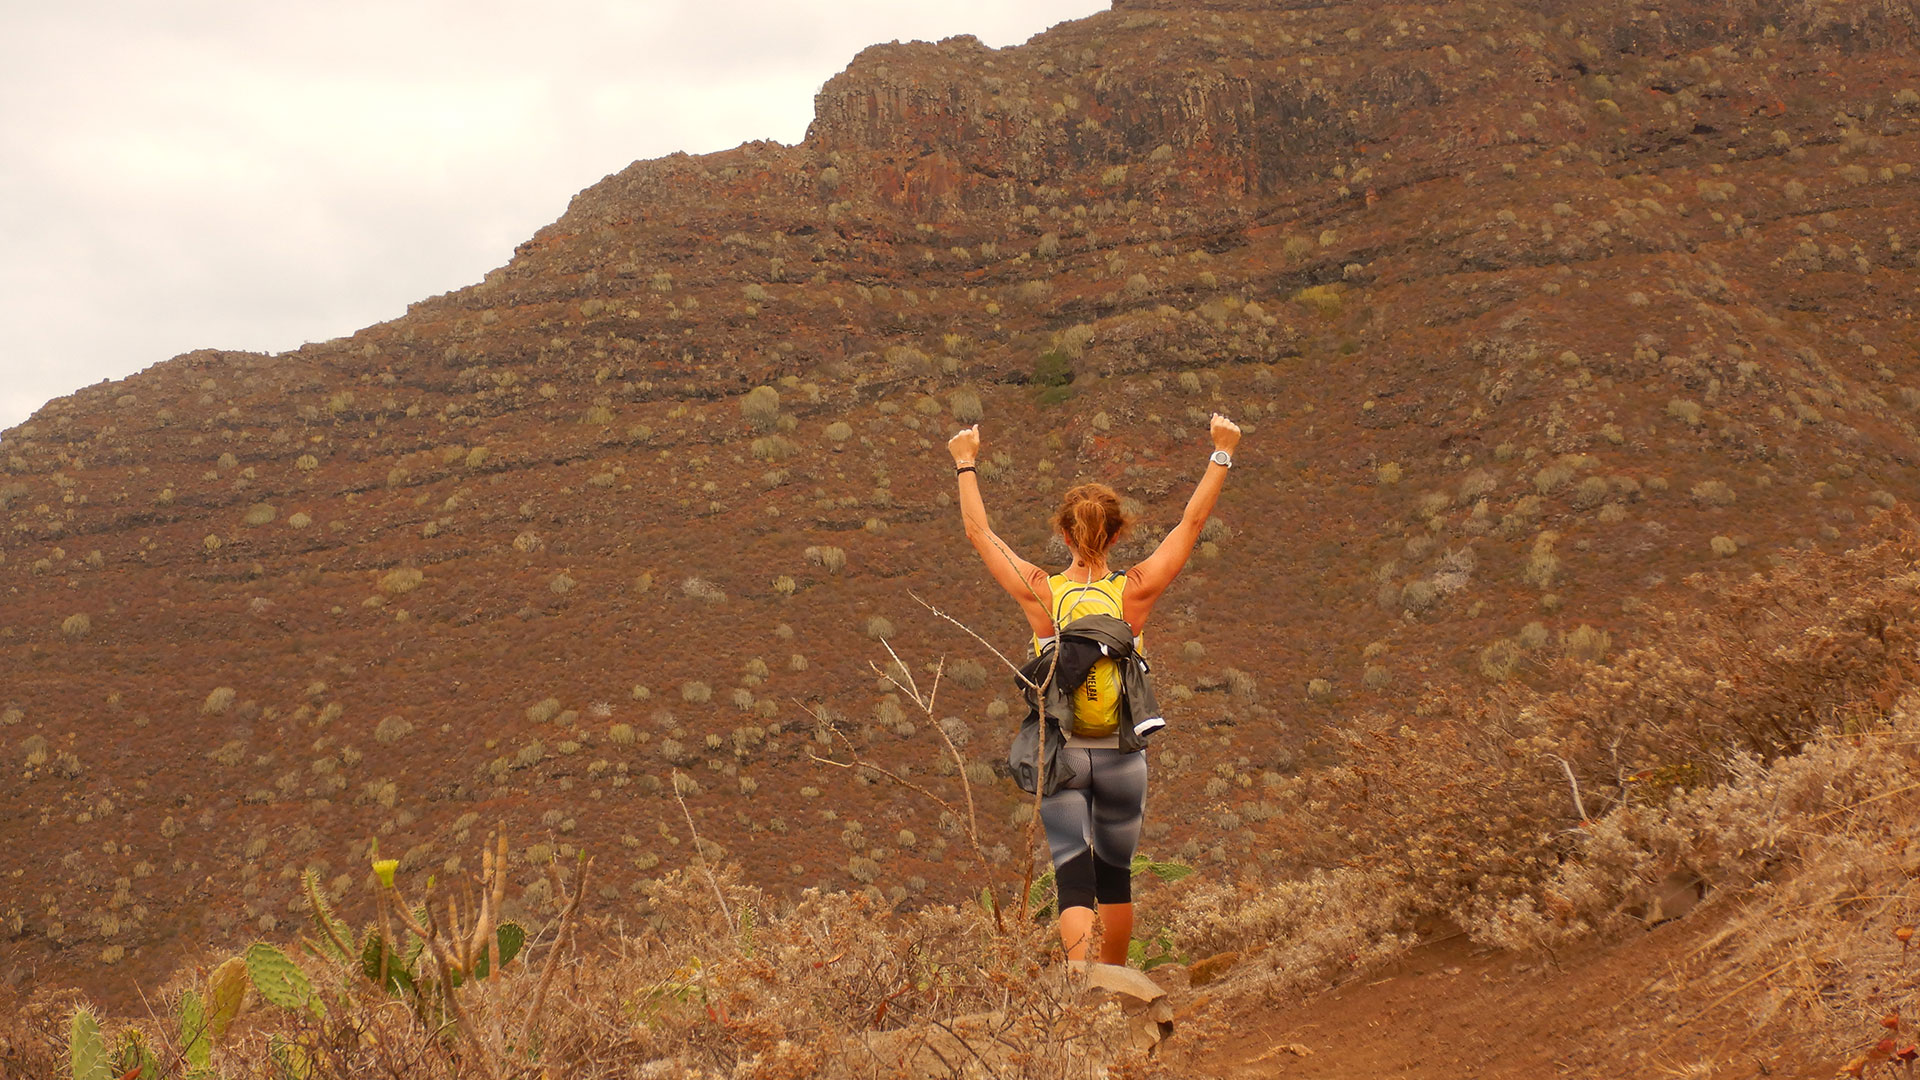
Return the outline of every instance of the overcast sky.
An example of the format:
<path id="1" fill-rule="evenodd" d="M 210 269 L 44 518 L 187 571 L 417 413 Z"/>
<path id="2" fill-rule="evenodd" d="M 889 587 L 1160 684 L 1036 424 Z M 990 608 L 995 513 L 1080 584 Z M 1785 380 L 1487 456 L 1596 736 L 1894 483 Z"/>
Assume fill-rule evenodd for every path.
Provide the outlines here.
<path id="1" fill-rule="evenodd" d="M 1058 22 L 1106 9 L 1108 0 L 444 0 L 313 0 L 289 5 L 237 0 L 67 0 L 48 4 L 0 3 L 0 430 L 15 425 L 46 400 L 202 346 L 280 352 L 402 314 L 409 301 L 473 283 L 563 210 L 572 194 L 636 159 L 721 150 L 758 137 L 797 143 L 811 118 L 812 94 L 868 43 L 974 33 L 992 47 L 1018 43 Z"/>

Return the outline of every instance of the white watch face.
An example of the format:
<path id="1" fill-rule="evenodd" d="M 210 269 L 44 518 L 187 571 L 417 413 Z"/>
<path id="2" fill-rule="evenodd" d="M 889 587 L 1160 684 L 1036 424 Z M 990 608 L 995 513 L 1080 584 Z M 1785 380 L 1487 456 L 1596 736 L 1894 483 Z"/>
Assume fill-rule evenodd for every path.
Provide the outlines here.
<path id="1" fill-rule="evenodd" d="M 1232 467 L 1232 457 L 1226 450 L 1216 450 L 1210 456 L 1210 460 L 1227 467 Z"/>

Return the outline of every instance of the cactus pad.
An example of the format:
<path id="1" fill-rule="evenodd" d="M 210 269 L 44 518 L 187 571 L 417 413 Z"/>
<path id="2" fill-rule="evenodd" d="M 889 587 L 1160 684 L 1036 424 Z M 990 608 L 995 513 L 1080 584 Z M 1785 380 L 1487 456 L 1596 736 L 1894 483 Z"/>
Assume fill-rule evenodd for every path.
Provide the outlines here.
<path id="1" fill-rule="evenodd" d="M 232 957 L 216 967 L 209 977 L 207 990 L 206 1023 L 207 1032 L 213 1042 L 219 1043 L 241 1011 L 250 982 L 246 962 L 241 957 Z"/>
<path id="2" fill-rule="evenodd" d="M 98 1021 L 90 1011 L 83 1007 L 75 1009 L 71 1022 L 69 1039 L 72 1080 L 112 1080 L 111 1064 L 101 1034 Z"/>
<path id="3" fill-rule="evenodd" d="M 136 1028 L 128 1028 L 122 1034 L 113 1065 L 114 1075 L 121 1077 L 158 1078 L 160 1074 L 158 1063 L 148 1046 L 144 1033 Z"/>
<path id="4" fill-rule="evenodd" d="M 524 929 L 516 923 L 509 921 L 498 924 L 495 935 L 500 965 L 503 970 L 518 954 L 524 946 L 526 935 Z M 489 977 L 491 961 L 487 951 L 483 950 L 473 965 L 473 977 L 483 979 Z"/>
<path id="5" fill-rule="evenodd" d="M 201 997 L 190 990 L 181 995 L 178 1005 L 178 1017 L 179 1039 L 183 1057 L 190 1073 L 202 1071 L 208 1067 L 210 1059 L 210 1040 L 205 1008 Z"/>
<path id="6" fill-rule="evenodd" d="M 377 985 L 381 985 L 381 965 L 383 953 L 387 956 L 387 968 L 384 989 L 390 993 L 415 992 L 415 987 L 411 972 L 404 959 L 388 952 L 384 939 L 378 930 L 370 930 L 365 937 L 360 960 L 361 969 L 366 978 Z"/>
<path id="7" fill-rule="evenodd" d="M 301 969 L 279 949 L 264 943 L 255 943 L 245 953 L 246 969 L 253 985 L 262 998 L 279 1007 L 289 1009 L 317 1008 L 319 1004 L 310 981 Z"/>

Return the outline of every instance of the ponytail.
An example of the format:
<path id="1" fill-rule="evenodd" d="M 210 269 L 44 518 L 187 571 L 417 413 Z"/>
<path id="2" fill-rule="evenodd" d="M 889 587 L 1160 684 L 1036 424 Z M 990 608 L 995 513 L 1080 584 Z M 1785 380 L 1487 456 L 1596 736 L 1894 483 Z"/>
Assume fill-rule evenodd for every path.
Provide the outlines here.
<path id="1" fill-rule="evenodd" d="M 1073 552 L 1084 559 L 1102 558 L 1130 524 L 1115 490 L 1103 484 L 1089 483 L 1076 486 L 1066 492 L 1054 520 L 1055 527 Z"/>

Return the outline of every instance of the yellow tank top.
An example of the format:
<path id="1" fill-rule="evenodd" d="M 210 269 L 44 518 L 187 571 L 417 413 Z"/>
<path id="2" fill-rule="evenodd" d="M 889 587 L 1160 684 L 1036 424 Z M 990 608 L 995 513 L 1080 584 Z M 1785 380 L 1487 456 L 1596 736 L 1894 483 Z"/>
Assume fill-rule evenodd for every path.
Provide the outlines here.
<path id="1" fill-rule="evenodd" d="M 1118 732 L 1121 704 L 1120 673 L 1114 660 L 1102 659 L 1095 663 L 1086 681 L 1075 694 L 1073 735 L 1096 738 L 1110 736 Z M 1124 573 L 1114 573 L 1090 583 L 1073 580 L 1061 573 L 1049 577 L 1052 599 L 1052 613 L 1056 630 L 1081 617 L 1094 614 L 1107 614 L 1123 620 L 1123 595 L 1127 579 Z M 1040 651 L 1040 639 L 1034 639 L 1035 655 Z"/>

